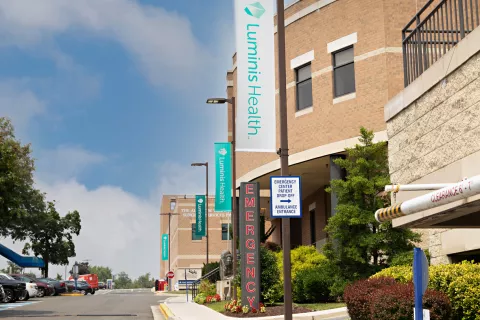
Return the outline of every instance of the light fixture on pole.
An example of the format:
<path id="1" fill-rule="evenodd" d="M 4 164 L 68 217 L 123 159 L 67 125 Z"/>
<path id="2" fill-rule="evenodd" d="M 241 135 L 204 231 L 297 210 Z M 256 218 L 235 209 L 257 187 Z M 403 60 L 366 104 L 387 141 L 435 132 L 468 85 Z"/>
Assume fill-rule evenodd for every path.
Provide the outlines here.
<path id="1" fill-rule="evenodd" d="M 229 103 L 232 107 L 231 115 L 232 127 L 232 139 L 231 143 L 232 149 L 232 211 L 231 215 L 233 235 L 232 243 L 233 265 L 233 275 L 236 276 L 237 262 L 237 236 L 238 216 L 236 206 L 236 153 L 235 149 L 236 135 L 236 101 L 234 96 L 230 99 L 222 98 L 211 98 L 207 99 L 207 104 L 222 104 Z M 237 300 L 237 291 L 235 285 L 233 288 L 233 300 Z"/>
<path id="2" fill-rule="evenodd" d="M 174 198 L 170 199 L 170 212 L 168 213 L 160 213 L 160 216 L 163 216 L 168 215 L 168 266 L 168 272 L 172 271 L 171 270 L 171 261 L 170 257 L 171 253 L 170 246 L 171 248 L 171 216 L 174 215 L 180 215 L 176 213 L 172 213 L 175 211 L 176 205 L 176 200 L 177 199 Z M 168 291 L 171 291 L 171 280 L 172 279 L 168 278 Z"/>
<path id="3" fill-rule="evenodd" d="M 208 162 L 204 162 L 206 163 L 193 163 L 190 165 L 196 167 L 205 166 L 206 168 L 206 197 L 205 201 L 206 209 L 205 208 L 206 214 L 206 260 L 206 264 L 210 263 L 209 262 L 209 227 L 208 222 L 209 218 L 208 205 L 209 202 L 208 197 Z"/>

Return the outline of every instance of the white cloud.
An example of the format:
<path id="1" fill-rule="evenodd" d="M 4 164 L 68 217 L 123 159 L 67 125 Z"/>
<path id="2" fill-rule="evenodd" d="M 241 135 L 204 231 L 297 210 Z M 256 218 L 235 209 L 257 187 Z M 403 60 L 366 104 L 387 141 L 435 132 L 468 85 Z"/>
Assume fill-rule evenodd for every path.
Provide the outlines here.
<path id="1" fill-rule="evenodd" d="M 46 104 L 38 98 L 32 91 L 27 88 L 26 83 L 29 81 L 11 80 L 6 80 L 4 81 L 0 81 L 0 115 L 5 116 L 5 115 L 14 123 L 16 131 L 20 133 L 20 136 L 24 135 L 27 129 L 27 125 L 29 124 L 31 119 L 38 115 L 43 114 L 46 110 Z"/>
<path id="2" fill-rule="evenodd" d="M 69 211 L 78 210 L 82 220 L 82 229 L 79 237 L 75 238 L 77 256 L 69 260 L 72 264 L 76 260 L 91 259 L 91 264 L 109 266 L 117 273 L 123 271 L 127 272 L 132 278 L 150 271 L 155 278 L 159 276 L 159 259 L 160 250 L 159 241 L 160 224 L 159 226 L 160 198 L 161 194 L 191 194 L 203 189 L 204 178 L 201 171 L 199 177 L 196 171 L 189 167 L 183 167 L 174 163 L 166 163 L 159 166 L 160 175 L 158 186 L 152 194 L 152 198 L 142 198 L 127 192 L 119 187 L 106 185 L 90 190 L 74 179 L 64 179 L 53 182 L 47 182 L 37 179 L 37 187 L 47 193 L 48 200 L 56 200 L 58 212 L 65 214 Z M 9 241 L 2 240 L 3 244 L 20 253 L 24 243 L 17 243 L 13 244 Z M 64 267 L 50 265 L 50 275 L 55 276 L 57 272 L 64 275 Z M 89 158 L 85 163 L 79 164 L 80 169 L 93 162 Z M 0 256 L 0 265 L 6 265 L 6 260 Z M 75 149 L 71 149 L 73 155 L 82 153 Z M 31 270 L 38 274 L 38 270 Z M 63 153 L 67 152 L 64 148 Z"/>
<path id="3" fill-rule="evenodd" d="M 108 160 L 104 155 L 86 150 L 80 146 L 66 145 L 61 145 L 53 150 L 41 150 L 37 161 L 36 162 L 38 170 L 38 178 L 43 181 L 52 182 L 50 181 L 66 180 L 75 178 L 85 169 L 90 166 L 100 164 Z"/>
<path id="4" fill-rule="evenodd" d="M 114 39 L 125 47 L 136 60 L 146 76 L 154 85 L 170 85 L 179 90 L 184 89 L 187 81 L 198 81 L 188 76 L 207 71 L 215 62 L 210 52 L 195 37 L 188 19 L 174 12 L 169 12 L 159 7 L 145 6 L 133 1 L 123 0 L 92 0 L 74 1 L 52 0 L 35 1 L 25 0 L 0 0 L 0 33 L 4 45 L 14 45 L 26 47 L 38 45 L 45 41 L 49 41 L 53 36 L 67 32 L 82 30 L 93 35 L 100 35 Z"/>

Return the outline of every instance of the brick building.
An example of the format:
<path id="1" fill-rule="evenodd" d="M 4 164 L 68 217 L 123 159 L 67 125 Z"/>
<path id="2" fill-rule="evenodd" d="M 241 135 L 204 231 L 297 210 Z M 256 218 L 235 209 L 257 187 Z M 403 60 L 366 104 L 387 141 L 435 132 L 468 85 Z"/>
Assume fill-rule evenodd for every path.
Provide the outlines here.
<path id="1" fill-rule="evenodd" d="M 160 218 L 160 248 L 162 244 L 161 234 L 169 234 L 169 216 L 164 214 L 172 213 L 170 224 L 170 270 L 176 273 L 172 285 L 178 282 L 180 276 L 177 271 L 187 268 L 196 271 L 196 275 L 201 276 L 200 270 L 206 262 L 206 238 L 195 236 L 195 196 L 191 195 L 163 195 L 160 211 L 161 215 Z M 209 262 L 219 261 L 222 250 L 231 250 L 232 245 L 228 231 L 231 220 L 231 212 L 214 212 L 214 205 L 215 201 L 214 197 L 209 197 L 208 205 L 209 217 L 208 221 L 209 249 Z M 169 271 L 168 260 L 163 261 L 160 253 L 160 278 L 165 278 L 166 273 Z M 173 211 L 171 205 L 172 200 L 174 202 Z"/>
<path id="2" fill-rule="evenodd" d="M 292 245 L 316 244 L 319 248 L 326 240 L 324 228 L 336 205 L 336 197 L 324 191 L 332 179 L 342 178 L 344 174 L 333 162 L 334 158 L 343 156 L 346 147 L 353 147 L 358 141 L 359 130 L 362 125 L 375 132 L 377 140 L 387 140 L 384 105 L 404 88 L 401 30 L 425 1 L 407 0 L 299 0 L 285 8 L 286 28 L 287 99 L 290 174 L 302 176 L 303 219 L 292 219 Z M 237 189 L 241 182 L 253 181 L 259 182 L 264 195 L 261 199 L 261 206 L 267 209 L 266 216 L 270 217 L 269 204 L 270 175 L 279 175 L 280 164 L 277 154 L 237 152 Z M 236 97 L 236 56 L 233 55 L 233 68 L 227 74 L 227 98 Z M 281 220 L 275 219 L 270 222 L 277 228 L 270 239 L 281 244 Z M 228 137 L 232 138 L 231 107 L 228 114 L 229 130 Z M 279 120 L 277 111 L 277 149 L 279 146 Z"/>

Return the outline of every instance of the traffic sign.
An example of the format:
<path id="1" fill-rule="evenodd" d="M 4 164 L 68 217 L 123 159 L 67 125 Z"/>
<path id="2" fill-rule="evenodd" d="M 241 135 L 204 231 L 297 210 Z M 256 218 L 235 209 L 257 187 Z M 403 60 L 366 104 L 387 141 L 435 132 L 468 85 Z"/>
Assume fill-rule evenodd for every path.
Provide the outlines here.
<path id="1" fill-rule="evenodd" d="M 167 277 L 170 279 L 174 278 L 174 273 L 175 272 L 171 271 L 167 273 Z"/>
<path id="2" fill-rule="evenodd" d="M 301 184 L 301 178 L 298 176 L 287 176 L 283 177 L 279 176 L 272 176 L 270 181 L 271 207 L 271 218 L 301 218 L 302 216 Z"/>

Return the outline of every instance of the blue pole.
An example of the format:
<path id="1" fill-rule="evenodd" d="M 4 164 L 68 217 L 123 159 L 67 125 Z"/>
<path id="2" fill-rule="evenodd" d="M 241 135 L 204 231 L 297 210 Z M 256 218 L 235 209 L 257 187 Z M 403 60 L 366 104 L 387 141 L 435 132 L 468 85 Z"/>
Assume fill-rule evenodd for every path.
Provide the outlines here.
<path id="1" fill-rule="evenodd" d="M 419 248 L 414 248 L 414 257 L 413 268 L 414 274 L 415 308 L 415 320 L 423 320 L 423 289 L 422 268 L 422 262 L 423 264 L 422 255 L 423 251 Z"/>

